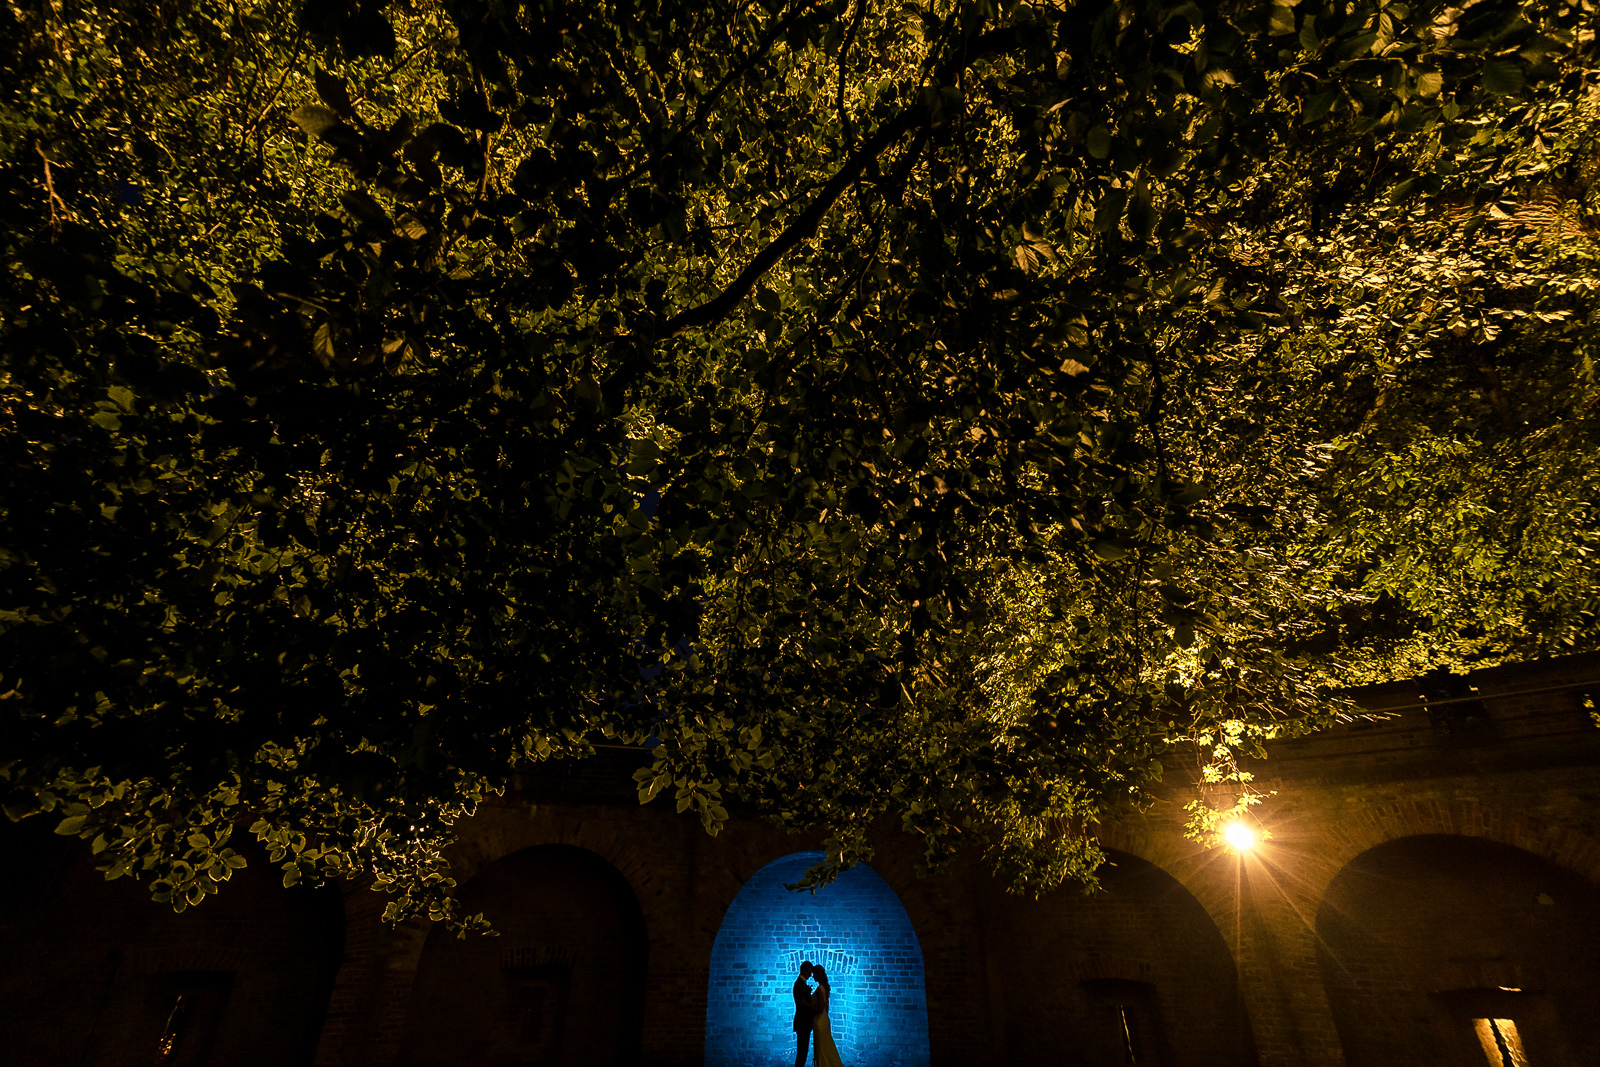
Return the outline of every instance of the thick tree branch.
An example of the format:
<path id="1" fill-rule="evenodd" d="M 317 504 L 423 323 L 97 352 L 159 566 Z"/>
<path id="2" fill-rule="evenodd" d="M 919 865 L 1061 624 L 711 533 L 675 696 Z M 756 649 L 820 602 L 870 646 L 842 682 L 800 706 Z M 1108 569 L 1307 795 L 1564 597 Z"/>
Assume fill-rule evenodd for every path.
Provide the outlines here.
<path id="1" fill-rule="evenodd" d="M 810 205 L 780 234 L 760 251 L 723 292 L 705 303 L 674 316 L 663 325 L 661 336 L 676 336 L 691 329 L 715 324 L 725 317 L 749 294 L 761 277 L 790 250 L 811 236 L 840 197 L 856 182 L 871 163 L 910 130 L 926 126 L 930 116 L 929 110 L 920 104 L 909 107 L 877 130 L 824 185 Z M 947 64 L 938 71 L 937 81 L 942 84 L 973 59 L 1015 46 L 1020 36 L 1012 29 L 1001 29 L 982 34 L 961 60 Z"/>
<path id="2" fill-rule="evenodd" d="M 907 109 L 879 129 L 827 182 L 810 205 L 777 237 L 766 245 L 733 281 L 716 297 L 669 320 L 662 331 L 664 336 L 675 336 L 693 328 L 715 324 L 732 311 L 754 287 L 758 280 L 791 249 L 812 235 L 842 194 L 858 180 L 868 165 L 909 130 L 927 120 L 927 109 L 918 106 Z"/>

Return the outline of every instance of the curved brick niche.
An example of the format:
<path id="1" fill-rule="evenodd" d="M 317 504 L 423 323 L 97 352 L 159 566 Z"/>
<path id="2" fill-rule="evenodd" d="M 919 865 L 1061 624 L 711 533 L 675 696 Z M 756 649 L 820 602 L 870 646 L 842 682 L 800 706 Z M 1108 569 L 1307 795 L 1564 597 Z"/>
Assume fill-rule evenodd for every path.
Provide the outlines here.
<path id="1" fill-rule="evenodd" d="M 11 865 L 0 889 L 0 1064 L 74 1067 L 226 1064 L 237 1067 L 311 1063 L 344 943 L 344 904 L 332 887 L 282 889 L 277 872 L 253 842 L 238 844 L 249 864 L 199 907 L 182 915 L 149 899 L 147 888 L 128 879 L 106 882 L 77 838 L 56 837 L 41 819 L 15 825 L 0 819 L 0 852 Z"/>
<path id="2" fill-rule="evenodd" d="M 814 894 L 789 892 L 783 885 L 798 881 L 823 855 L 816 851 L 785 856 L 761 869 L 743 887 L 726 914 L 713 947 L 706 1027 L 706 1067 L 791 1067 L 795 1054 L 791 987 L 803 959 L 826 966 L 834 992 L 830 1017 L 842 1060 L 851 1067 L 926 1067 L 929 1057 L 922 954 L 913 926 L 894 891 L 871 869 L 857 865 Z"/>
<path id="3" fill-rule="evenodd" d="M 1045 1067 L 1138 1064 L 1142 1067 L 1241 1067 L 1257 1063 L 1253 1034 L 1239 995 L 1236 966 L 1227 942 L 1200 902 L 1169 873 L 1138 857 L 1108 850 L 1108 861 L 1098 872 L 1102 889 L 1088 896 L 1068 885 L 1034 899 L 992 891 L 987 943 L 993 958 L 1003 961 L 994 978 L 1006 1042 L 1004 1061 L 1013 1067 Z"/>
<path id="4" fill-rule="evenodd" d="M 622 875 L 597 856 L 579 848 L 551 845 L 527 849 L 498 860 L 464 886 L 461 895 L 467 914 L 483 910 L 501 936 L 459 939 L 441 925 L 430 931 L 420 961 L 400 1059 L 402 1067 L 630 1067 L 639 1064 L 647 941 L 643 918 L 635 896 Z"/>
<path id="5" fill-rule="evenodd" d="M 1424 835 L 1391 840 L 1358 856 L 1330 884 L 1316 918 L 1321 973 L 1348 1063 L 1365 1067 L 1408 1067 L 1413 1064 L 1472 1064 L 1499 1067 L 1506 1059 L 1539 1067 L 1576 1067 L 1600 1063 L 1600 1019 L 1594 1012 L 1595 991 L 1600 988 L 1600 888 L 1573 872 L 1513 846 L 1464 836 Z"/>

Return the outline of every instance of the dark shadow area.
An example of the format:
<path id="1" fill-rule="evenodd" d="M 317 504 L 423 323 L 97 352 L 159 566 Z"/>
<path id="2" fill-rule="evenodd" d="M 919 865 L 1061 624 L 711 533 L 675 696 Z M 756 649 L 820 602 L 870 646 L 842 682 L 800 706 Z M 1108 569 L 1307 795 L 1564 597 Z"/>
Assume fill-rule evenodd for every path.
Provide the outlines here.
<path id="1" fill-rule="evenodd" d="M 252 844 L 233 843 L 249 862 L 211 898 L 180 915 L 149 899 L 147 886 L 124 879 L 108 882 L 94 868 L 85 842 L 53 835 L 47 820 L 35 819 L 16 825 L 0 820 L 0 853 L 6 857 L 8 876 L 0 881 L 0 994 L 5 1062 L 20 1067 L 121 1067 L 163 1064 L 175 1067 L 311 1065 L 344 946 L 343 901 L 335 888 L 282 887 L 278 872 Z"/>
<path id="2" fill-rule="evenodd" d="M 1536 1067 L 1575 1067 L 1600 1063 L 1600 1018 L 1594 1011 L 1594 996 L 1600 988 L 1600 889 L 1578 875 L 1520 849 L 1479 839 L 1446 834 L 1403 838 L 1373 848 L 1350 863 L 1330 884 L 1318 913 L 1319 965 L 1349 1067 L 1406 1067 L 1421 1063 L 1453 1067 L 1496 1067 L 1521 1060 Z"/>
<path id="3" fill-rule="evenodd" d="M 1109 863 L 1100 870 L 1102 890 L 1087 896 L 1069 887 L 1035 899 L 996 896 L 988 952 L 994 961 L 988 977 L 1004 1021 L 1005 1061 L 1018 1067 L 1072 1065 L 1086 1067 L 1238 1067 L 1257 1063 L 1254 1039 L 1241 1002 L 1233 956 L 1214 922 L 1193 895 L 1166 872 L 1135 856 L 1111 851 Z"/>
<path id="4" fill-rule="evenodd" d="M 484 912 L 501 936 L 459 938 L 441 925 L 431 930 L 419 965 L 400 1062 L 408 1067 L 452 1067 L 463 1064 L 529 1067 L 631 1067 L 639 1062 L 648 941 L 642 914 L 633 891 L 621 874 L 594 854 L 575 847 L 551 845 L 526 849 L 493 863 L 464 886 L 460 896 L 467 913 Z"/>

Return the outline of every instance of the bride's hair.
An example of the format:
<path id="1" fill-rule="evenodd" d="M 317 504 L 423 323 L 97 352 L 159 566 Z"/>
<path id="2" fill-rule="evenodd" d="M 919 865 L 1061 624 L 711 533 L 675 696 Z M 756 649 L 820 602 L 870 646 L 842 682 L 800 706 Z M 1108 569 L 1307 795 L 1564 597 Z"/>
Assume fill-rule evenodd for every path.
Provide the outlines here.
<path id="1" fill-rule="evenodd" d="M 814 965 L 812 973 L 813 978 L 819 985 L 828 985 L 828 980 L 827 973 L 822 965 Z"/>

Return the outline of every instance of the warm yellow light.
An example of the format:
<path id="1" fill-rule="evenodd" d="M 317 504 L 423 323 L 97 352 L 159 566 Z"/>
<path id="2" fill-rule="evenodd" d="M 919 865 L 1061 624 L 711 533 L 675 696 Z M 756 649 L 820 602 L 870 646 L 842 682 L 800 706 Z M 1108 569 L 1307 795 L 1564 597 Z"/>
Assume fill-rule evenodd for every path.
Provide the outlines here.
<path id="1" fill-rule="evenodd" d="M 1253 847 L 1256 842 L 1256 834 L 1251 828 L 1242 823 L 1236 822 L 1227 825 L 1223 831 L 1223 837 L 1227 844 L 1234 849 L 1241 852 L 1246 851 Z"/>
<path id="2" fill-rule="evenodd" d="M 1528 1067 L 1528 1061 L 1515 1022 L 1510 1019 L 1479 1018 L 1474 1020 L 1475 1029 L 1490 1067 Z"/>

